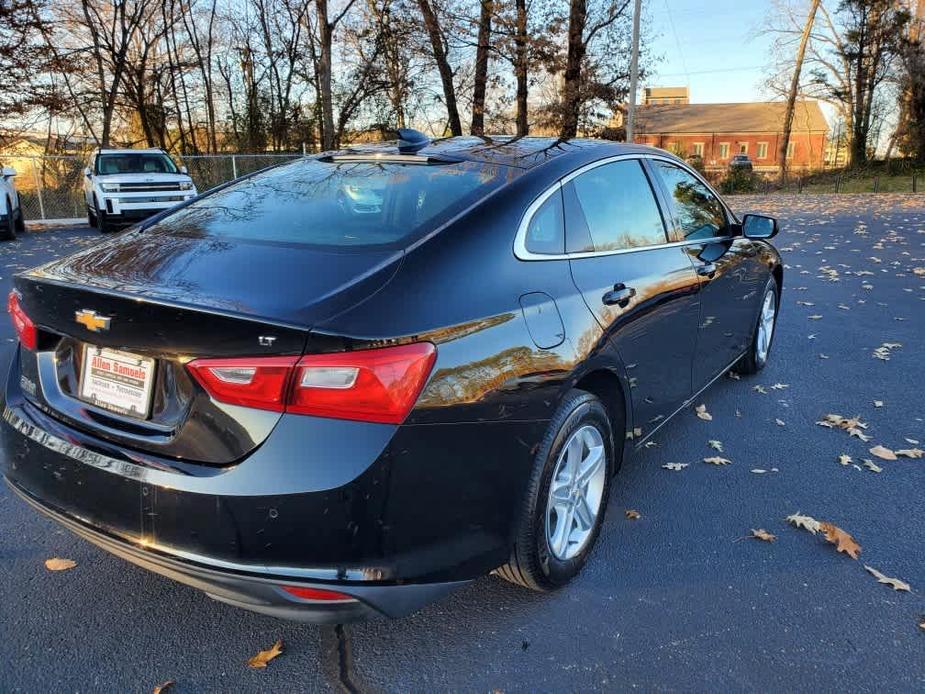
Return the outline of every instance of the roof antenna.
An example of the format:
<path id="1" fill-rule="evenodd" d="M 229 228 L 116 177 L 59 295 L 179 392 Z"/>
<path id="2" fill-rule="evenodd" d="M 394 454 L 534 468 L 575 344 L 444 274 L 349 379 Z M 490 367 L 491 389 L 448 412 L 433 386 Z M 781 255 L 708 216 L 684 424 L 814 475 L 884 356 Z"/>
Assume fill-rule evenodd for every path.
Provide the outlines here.
<path id="1" fill-rule="evenodd" d="M 409 128 L 399 128 L 397 131 L 399 140 L 398 145 L 399 153 L 415 153 L 430 144 L 431 140 L 421 132 L 417 130 Z"/>

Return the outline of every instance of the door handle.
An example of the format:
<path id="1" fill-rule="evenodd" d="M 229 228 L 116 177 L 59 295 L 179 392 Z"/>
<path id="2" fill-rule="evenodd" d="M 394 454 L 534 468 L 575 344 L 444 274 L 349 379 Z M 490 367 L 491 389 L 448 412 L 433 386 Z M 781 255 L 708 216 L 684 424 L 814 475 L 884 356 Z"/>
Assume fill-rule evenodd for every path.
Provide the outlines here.
<path id="1" fill-rule="evenodd" d="M 604 294 L 602 300 L 605 305 L 618 305 L 621 307 L 626 307 L 631 299 L 636 295 L 636 290 L 632 287 L 626 287 L 622 282 L 614 285 L 614 289 Z"/>
<path id="2" fill-rule="evenodd" d="M 716 274 L 717 270 L 716 264 L 712 262 L 708 262 L 701 265 L 697 266 L 696 271 L 698 275 L 707 277 L 712 278 Z"/>

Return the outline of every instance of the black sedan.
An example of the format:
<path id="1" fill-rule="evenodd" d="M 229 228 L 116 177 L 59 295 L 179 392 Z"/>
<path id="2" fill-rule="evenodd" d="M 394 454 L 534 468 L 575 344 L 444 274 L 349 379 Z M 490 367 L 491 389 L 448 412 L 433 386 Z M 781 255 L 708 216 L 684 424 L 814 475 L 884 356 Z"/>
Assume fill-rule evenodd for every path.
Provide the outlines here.
<path id="1" fill-rule="evenodd" d="M 5 480 L 25 501 L 106 550 L 240 607 L 288 618 L 337 622 L 376 615 L 400 616 L 491 570 L 529 588 L 545 591 L 564 585 L 582 569 L 599 533 L 612 480 L 627 456 L 727 370 L 756 373 L 768 360 L 782 285 L 781 257 L 767 241 L 778 230 L 774 219 L 747 214 L 741 222 L 695 171 L 663 150 L 586 140 L 456 138 L 429 142 L 413 132 L 402 140 L 303 159 L 237 180 L 90 249 L 18 275 L 8 305 L 20 342 L 5 386 L 2 431 Z"/>

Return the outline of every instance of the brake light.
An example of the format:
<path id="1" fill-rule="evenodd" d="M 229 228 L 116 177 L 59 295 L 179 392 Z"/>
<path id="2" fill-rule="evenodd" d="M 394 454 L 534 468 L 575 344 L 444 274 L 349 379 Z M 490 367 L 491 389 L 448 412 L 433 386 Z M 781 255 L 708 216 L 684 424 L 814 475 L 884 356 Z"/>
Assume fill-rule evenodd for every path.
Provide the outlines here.
<path id="1" fill-rule="evenodd" d="M 429 341 L 385 348 L 295 357 L 283 357 L 228 359 L 201 359 L 190 362 L 187 366 L 193 376 L 213 398 L 223 402 L 262 409 L 331 418 L 386 423 L 401 423 L 407 416 L 416 401 L 433 366 L 437 350 Z"/>
<path id="2" fill-rule="evenodd" d="M 217 400 L 230 404 L 282 412 L 285 408 L 285 397 L 291 374 L 299 357 L 270 357 L 266 358 L 203 359 L 191 361 L 187 366 L 188 370 L 210 395 Z"/>
<path id="3" fill-rule="evenodd" d="M 31 350 L 35 350 L 37 346 L 37 329 L 35 325 L 20 305 L 19 296 L 15 291 L 10 291 L 8 298 L 8 311 L 19 340 L 22 345 Z"/>
<path id="4" fill-rule="evenodd" d="M 349 595 L 335 591 L 316 588 L 297 586 L 281 585 L 282 590 L 291 595 L 298 598 L 308 600 L 333 602 L 344 601 L 355 601 L 356 599 Z"/>

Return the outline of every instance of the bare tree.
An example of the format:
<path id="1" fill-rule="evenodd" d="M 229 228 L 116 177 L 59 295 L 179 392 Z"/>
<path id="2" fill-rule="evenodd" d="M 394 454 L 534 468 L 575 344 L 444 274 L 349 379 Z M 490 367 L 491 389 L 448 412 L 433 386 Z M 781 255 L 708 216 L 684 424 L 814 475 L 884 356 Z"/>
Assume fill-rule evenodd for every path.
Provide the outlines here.
<path id="1" fill-rule="evenodd" d="M 821 0 L 812 0 L 800 41 L 795 60 L 790 89 L 788 94 L 779 152 L 780 179 L 785 182 L 787 174 L 787 160 L 795 106 L 804 59 L 818 8 Z"/>
<path id="2" fill-rule="evenodd" d="M 472 135 L 484 135 L 484 126 L 485 100 L 487 85 L 489 58 L 491 46 L 492 23 L 494 12 L 494 0 L 480 0 L 480 14 L 478 24 L 478 33 L 472 101 L 472 117 L 470 131 Z"/>
<path id="3" fill-rule="evenodd" d="M 418 0 L 418 5 L 423 16 L 425 28 L 431 45 L 433 57 L 440 77 L 447 114 L 447 126 L 451 135 L 456 136 L 462 135 L 462 127 L 458 109 L 456 92 L 453 79 L 454 75 L 448 57 L 447 41 L 437 16 L 429 0 Z"/>

